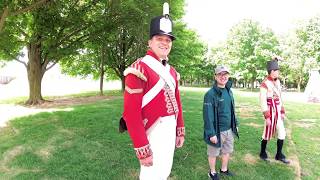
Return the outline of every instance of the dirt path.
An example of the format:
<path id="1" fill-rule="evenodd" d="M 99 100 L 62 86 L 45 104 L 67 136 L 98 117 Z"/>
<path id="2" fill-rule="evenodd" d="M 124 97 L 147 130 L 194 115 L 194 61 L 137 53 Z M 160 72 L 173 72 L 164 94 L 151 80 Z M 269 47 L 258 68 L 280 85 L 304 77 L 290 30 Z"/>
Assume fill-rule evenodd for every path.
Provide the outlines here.
<path id="1" fill-rule="evenodd" d="M 99 96 L 91 96 L 89 97 L 65 98 L 61 98 L 46 102 L 40 105 L 31 107 L 19 105 L 7 104 L 0 104 L 0 127 L 5 127 L 7 122 L 12 119 L 19 117 L 31 115 L 41 112 L 50 112 L 64 110 L 63 107 L 66 107 L 76 105 L 93 103 L 102 100 L 107 100 L 115 97 Z"/>

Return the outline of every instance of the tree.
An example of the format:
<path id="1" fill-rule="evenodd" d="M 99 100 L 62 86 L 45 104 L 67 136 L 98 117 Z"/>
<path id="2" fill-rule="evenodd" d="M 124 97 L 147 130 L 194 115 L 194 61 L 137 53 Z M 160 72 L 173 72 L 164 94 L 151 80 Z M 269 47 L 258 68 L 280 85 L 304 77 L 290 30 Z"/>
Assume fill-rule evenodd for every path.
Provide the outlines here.
<path id="1" fill-rule="evenodd" d="M 320 55 L 319 51 L 320 35 L 319 37 L 320 29 L 319 27 L 320 23 L 320 17 L 314 17 L 307 21 L 300 23 L 297 28 L 293 31 L 284 39 L 282 44 L 285 58 L 285 66 L 289 68 L 286 70 L 287 78 L 292 81 L 297 85 L 297 89 L 300 93 L 302 87 L 306 85 L 308 74 L 311 69 L 315 69 L 319 68 L 319 61 Z"/>
<path id="2" fill-rule="evenodd" d="M 15 16 L 23 13 L 28 12 L 43 6 L 50 2 L 50 0 L 38 0 L 40 1 L 32 2 L 30 3 L 32 4 L 23 4 L 25 5 L 19 8 L 21 9 L 14 9 L 15 7 L 13 2 L 5 1 L 4 0 L 1 4 L 0 2 L 0 32 L 1 32 L 4 26 L 6 18 L 9 16 Z"/>
<path id="3" fill-rule="evenodd" d="M 238 76 L 242 77 L 245 82 L 250 82 L 253 89 L 254 83 L 257 79 L 262 77 L 261 75 L 265 74 L 265 67 L 266 61 L 270 60 L 272 56 L 280 54 L 279 45 L 277 38 L 274 34 L 270 29 L 261 27 L 258 22 L 255 22 L 251 20 L 244 20 L 232 27 L 230 31 L 228 36 L 226 45 L 228 53 L 228 57 L 232 59 L 231 66 L 234 72 L 239 72 Z"/>
<path id="4" fill-rule="evenodd" d="M 93 33 L 86 44 L 85 49 L 88 54 L 90 61 L 95 64 L 96 68 L 100 67 L 100 71 L 87 71 L 86 75 L 100 73 L 100 92 L 102 95 L 102 84 L 105 72 L 105 71 L 109 71 L 109 77 L 111 68 L 115 75 L 122 80 L 122 89 L 124 89 L 124 78 L 123 71 L 139 57 L 143 56 L 147 48 L 147 41 L 149 37 L 149 25 L 151 18 L 162 14 L 162 4 L 155 0 L 153 1 L 148 0 L 142 1 L 134 1 L 110 1 L 101 7 L 109 7 L 108 13 L 104 13 L 100 17 L 96 18 L 99 23 L 97 28 L 104 27 L 108 27 L 105 31 L 99 34 Z M 64 61 L 62 65 L 65 71 L 75 73 L 75 74 L 83 72 L 82 65 L 87 69 L 87 63 L 82 64 L 75 61 Z M 183 0 L 178 1 L 172 1 L 170 4 L 170 8 L 171 16 L 175 18 L 182 18 Z"/>
<path id="5" fill-rule="evenodd" d="M 119 13 L 118 25 L 115 32 L 110 35 L 109 42 L 109 47 L 106 53 L 108 58 L 107 65 L 114 70 L 115 74 L 121 79 L 122 83 L 122 90 L 124 90 L 124 77 L 123 73 L 126 68 L 139 57 L 143 56 L 145 52 L 147 45 L 147 40 L 149 36 L 149 24 L 152 17 L 158 16 L 162 14 L 162 3 L 160 4 L 157 0 L 152 1 L 148 0 L 140 1 L 136 1 L 128 2 L 128 4 L 124 3 L 125 1 L 123 3 L 119 4 L 121 8 L 119 8 L 120 14 Z M 173 1 L 170 1 L 170 14 L 173 20 L 177 20 L 181 18 L 183 14 L 184 0 L 177 0 Z M 137 26 L 137 22 L 139 22 L 139 26 Z"/>
<path id="6" fill-rule="evenodd" d="M 309 53 L 308 56 L 311 57 L 319 62 L 320 62 L 320 15 L 319 14 L 318 16 L 311 18 L 307 23 L 305 27 L 305 37 L 307 41 L 306 42 L 306 48 Z"/>
<path id="7" fill-rule="evenodd" d="M 182 81 L 188 81 L 192 84 L 193 80 L 198 80 L 203 79 L 205 75 L 207 70 L 203 68 L 206 63 L 204 56 L 206 49 L 203 43 L 199 39 L 199 38 L 195 32 L 187 29 L 186 25 L 181 22 L 177 22 L 175 26 L 174 32 L 177 39 L 173 43 L 173 47 L 170 54 L 169 59 L 169 63 L 173 65 L 180 74 Z"/>
<path id="8" fill-rule="evenodd" d="M 30 12 L 26 12 L 15 16 L 8 16 L 6 19 L 6 25 L 0 35 L 1 40 L 0 45 L 0 55 L 3 59 L 10 60 L 14 59 L 23 64 L 27 68 L 27 72 L 29 84 L 29 98 L 26 103 L 29 104 L 35 104 L 42 103 L 44 100 L 41 93 L 41 84 L 44 73 L 65 57 L 78 53 L 77 49 L 79 49 L 88 36 L 85 31 L 94 23 L 89 21 L 88 20 L 88 12 L 93 11 L 96 3 L 96 1 L 89 2 L 81 1 L 62 1 L 54 1 L 47 4 Z M 14 4 L 10 4 L 14 10 L 33 5 L 36 1 L 23 2 L 17 2 Z M 28 53 L 28 61 L 24 62 L 19 59 L 23 47 L 27 47 Z"/>
<path id="9" fill-rule="evenodd" d="M 100 95 L 103 95 L 103 82 L 105 75 L 110 78 L 115 78 L 114 73 L 111 72 L 110 68 L 107 67 L 106 61 L 108 60 L 106 54 L 106 49 L 109 48 L 108 40 L 110 35 L 115 30 L 116 24 L 119 14 L 117 6 L 119 3 L 119 1 L 102 1 L 96 4 L 96 11 L 93 11 L 89 16 L 92 22 L 95 22 L 92 27 L 88 29 L 88 40 L 84 43 L 82 48 L 79 54 L 73 55 L 66 57 L 59 62 L 62 68 L 62 72 L 72 76 L 80 76 L 84 77 L 93 76 L 94 80 L 100 78 Z"/>

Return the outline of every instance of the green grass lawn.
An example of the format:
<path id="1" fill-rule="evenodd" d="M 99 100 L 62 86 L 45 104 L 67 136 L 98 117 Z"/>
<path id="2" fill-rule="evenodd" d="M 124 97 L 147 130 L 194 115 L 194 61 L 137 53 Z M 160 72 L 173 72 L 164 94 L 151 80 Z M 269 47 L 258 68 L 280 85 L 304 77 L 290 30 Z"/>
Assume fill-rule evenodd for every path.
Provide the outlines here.
<path id="1" fill-rule="evenodd" d="M 139 172 L 139 166 L 133 150 L 132 145 L 127 133 L 123 134 L 118 134 L 118 121 L 122 111 L 123 100 L 120 93 L 113 92 L 108 95 L 115 97 L 108 100 L 104 100 L 91 104 L 74 106 L 65 110 L 61 107 L 61 111 L 41 113 L 34 115 L 11 120 L 8 126 L 0 130 L 0 179 L 106 179 L 110 180 L 137 179 Z M 236 91 L 236 109 L 240 122 L 240 139 L 235 141 L 235 152 L 230 162 L 230 169 L 237 175 L 233 179 L 296 179 L 297 166 L 289 166 L 273 161 L 267 163 L 259 160 L 258 155 L 263 121 L 257 98 L 241 96 L 241 91 Z M 301 179 L 319 179 L 320 165 L 319 153 L 320 135 L 319 127 L 320 121 L 320 105 L 313 105 L 299 104 L 286 102 L 288 119 L 286 125 L 290 131 L 290 140 L 286 141 L 284 151 L 289 158 L 298 157 L 301 167 Z M 207 179 L 208 166 L 206 152 L 206 145 L 202 139 L 203 133 L 202 106 L 204 91 L 182 91 L 182 96 L 186 129 L 186 141 L 184 147 L 176 151 L 173 168 L 170 179 L 175 180 L 196 180 Z M 270 158 L 274 157 L 276 150 L 276 141 L 272 140 L 267 147 Z"/>

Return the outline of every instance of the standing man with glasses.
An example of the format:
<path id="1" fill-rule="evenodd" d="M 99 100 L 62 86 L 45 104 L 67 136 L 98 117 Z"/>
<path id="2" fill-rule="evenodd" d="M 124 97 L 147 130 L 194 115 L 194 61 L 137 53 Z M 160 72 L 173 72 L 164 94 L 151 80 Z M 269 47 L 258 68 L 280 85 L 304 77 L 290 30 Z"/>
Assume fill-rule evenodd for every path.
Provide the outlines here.
<path id="1" fill-rule="evenodd" d="M 231 88 L 232 84 L 229 80 L 229 74 L 230 72 L 228 68 L 224 66 L 218 66 L 215 70 L 215 81 L 213 87 L 205 94 L 203 106 L 204 134 L 204 140 L 207 145 L 207 150 L 208 160 L 210 168 L 208 175 L 212 180 L 218 180 L 219 178 L 218 173 L 215 168 L 216 163 L 216 159 L 220 154 L 222 159 L 221 167 L 220 172 L 219 170 L 220 175 L 229 176 L 235 175 L 229 171 L 228 164 L 230 158 L 230 154 L 233 152 L 234 140 L 234 135 L 238 136 L 238 122 L 235 115 L 235 107 L 233 95 Z"/>

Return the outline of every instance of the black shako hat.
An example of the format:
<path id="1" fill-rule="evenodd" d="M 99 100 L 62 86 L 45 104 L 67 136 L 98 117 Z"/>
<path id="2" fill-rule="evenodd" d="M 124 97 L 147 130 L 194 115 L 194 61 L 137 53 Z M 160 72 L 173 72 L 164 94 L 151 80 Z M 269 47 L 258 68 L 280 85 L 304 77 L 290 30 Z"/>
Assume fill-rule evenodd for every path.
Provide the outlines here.
<path id="1" fill-rule="evenodd" d="M 272 60 L 267 62 L 267 70 L 268 72 L 272 70 L 279 70 L 278 59 L 276 58 Z"/>
<path id="2" fill-rule="evenodd" d="M 173 25 L 172 21 L 169 16 L 169 7 L 168 3 L 164 3 L 163 8 L 163 14 L 164 15 L 155 17 L 151 20 L 150 27 L 150 39 L 155 35 L 167 35 L 172 39 L 170 40 L 174 40 L 176 39 L 174 35 L 172 33 L 172 29 Z"/>

